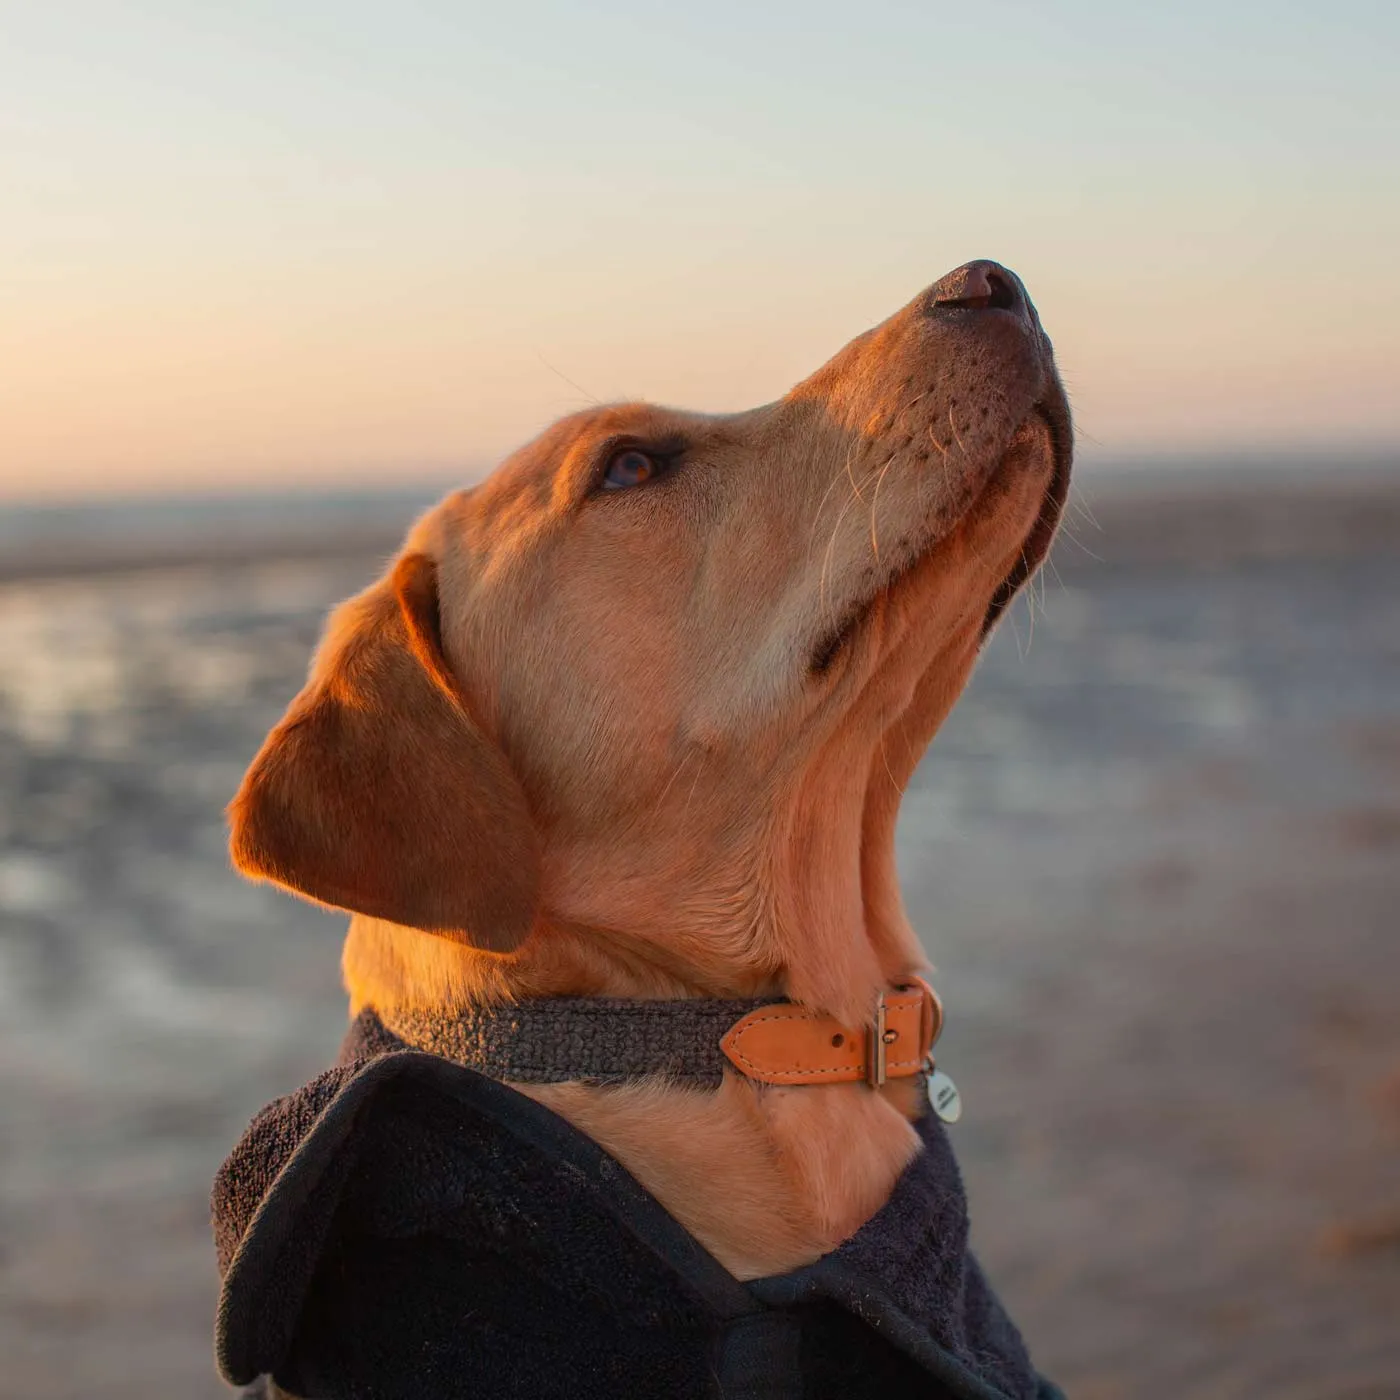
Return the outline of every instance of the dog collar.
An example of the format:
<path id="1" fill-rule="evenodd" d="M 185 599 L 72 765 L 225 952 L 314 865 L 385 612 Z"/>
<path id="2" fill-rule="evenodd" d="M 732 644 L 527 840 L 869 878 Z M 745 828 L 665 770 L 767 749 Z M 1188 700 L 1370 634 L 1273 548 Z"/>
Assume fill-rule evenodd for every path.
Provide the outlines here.
<path id="1" fill-rule="evenodd" d="M 942 1027 L 943 1009 L 932 987 L 921 978 L 876 996 L 868 1022 L 854 1027 L 785 1000 L 661 1000 L 569 997 L 530 999 L 502 1005 L 472 1007 L 453 1015 L 406 1009 L 375 1009 L 384 1028 L 407 1044 L 501 1080 L 528 1083 L 579 1081 L 616 1084 L 654 1074 L 708 1088 L 719 1085 L 727 1068 L 760 1083 L 791 1086 L 861 1082 L 877 1087 L 889 1080 L 925 1075 L 933 1069 L 931 1053 Z"/>

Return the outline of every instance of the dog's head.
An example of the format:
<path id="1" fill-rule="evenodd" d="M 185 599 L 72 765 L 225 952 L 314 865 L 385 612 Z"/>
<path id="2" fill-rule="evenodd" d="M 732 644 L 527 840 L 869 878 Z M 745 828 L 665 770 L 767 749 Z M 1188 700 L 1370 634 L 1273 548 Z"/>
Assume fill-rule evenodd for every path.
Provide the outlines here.
<path id="1" fill-rule="evenodd" d="M 964 684 L 986 632 L 1045 555 L 1065 497 L 1070 459 L 1069 415 L 1048 342 L 1019 280 L 994 263 L 961 267 L 839 354 L 780 401 L 742 414 L 708 416 L 628 403 L 584 411 L 554 425 L 476 488 L 450 496 L 417 524 L 390 576 L 335 612 L 308 684 L 260 752 L 230 810 L 239 869 L 334 906 L 521 958 L 562 928 L 668 970 L 691 987 L 728 991 L 781 985 L 796 997 L 840 1011 L 919 959 L 894 884 L 893 825 L 900 794 L 923 750 Z"/>

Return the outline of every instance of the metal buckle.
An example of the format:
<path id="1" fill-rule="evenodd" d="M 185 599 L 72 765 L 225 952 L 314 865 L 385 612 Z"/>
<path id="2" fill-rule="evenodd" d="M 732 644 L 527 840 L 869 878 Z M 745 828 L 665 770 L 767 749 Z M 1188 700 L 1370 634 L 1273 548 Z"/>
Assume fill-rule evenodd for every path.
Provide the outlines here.
<path id="1" fill-rule="evenodd" d="M 887 1082 L 887 1049 L 895 1034 L 887 1029 L 887 1008 L 885 991 L 876 993 L 873 1022 L 869 1034 L 866 1081 L 873 1088 L 879 1088 Z M 915 976 L 912 981 L 897 988 L 899 992 L 919 991 L 921 995 L 920 1026 L 920 1050 L 925 1058 L 932 1064 L 932 1049 L 942 1029 L 943 1013 L 941 1002 L 931 986 L 924 978 Z"/>
<path id="2" fill-rule="evenodd" d="M 887 1047 L 885 1038 L 886 1030 L 886 1006 L 885 993 L 881 990 L 876 996 L 874 1020 L 870 1034 L 870 1043 L 867 1058 L 867 1081 L 873 1089 L 882 1086 L 886 1083 Z"/>

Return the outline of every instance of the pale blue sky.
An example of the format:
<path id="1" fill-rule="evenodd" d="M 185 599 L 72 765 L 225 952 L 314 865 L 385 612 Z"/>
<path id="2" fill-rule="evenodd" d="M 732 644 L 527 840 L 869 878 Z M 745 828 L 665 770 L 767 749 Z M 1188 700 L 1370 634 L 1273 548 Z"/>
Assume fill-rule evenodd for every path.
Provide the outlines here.
<path id="1" fill-rule="evenodd" d="M 767 401 L 945 270 L 974 255 L 1000 258 L 1024 275 L 1056 340 L 1091 452 L 1400 447 L 1400 8 L 1391 5 L 833 4 L 596 5 L 0 3 L 0 494 L 384 480 L 451 467 L 477 470 L 588 395 L 649 397 L 714 410 Z"/>

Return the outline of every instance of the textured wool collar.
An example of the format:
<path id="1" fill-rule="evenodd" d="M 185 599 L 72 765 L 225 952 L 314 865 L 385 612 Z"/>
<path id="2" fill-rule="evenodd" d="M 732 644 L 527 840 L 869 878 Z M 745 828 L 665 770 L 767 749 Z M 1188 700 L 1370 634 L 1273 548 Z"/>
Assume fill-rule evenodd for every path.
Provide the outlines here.
<path id="1" fill-rule="evenodd" d="M 452 1014 L 383 1010 L 377 1016 L 400 1041 L 500 1080 L 523 1083 L 550 1083 L 581 1080 L 609 1085 L 656 1073 L 697 1086 L 718 1086 L 727 1062 L 721 1047 L 722 1036 L 741 1018 L 773 1002 L 774 998 L 666 1000 L 572 997 L 550 997 L 497 1005 L 473 1006 Z"/>
<path id="2" fill-rule="evenodd" d="M 922 1076 L 932 1068 L 932 1049 L 942 1027 L 942 1008 L 930 984 L 915 976 L 909 983 L 876 994 L 866 1024 L 849 1025 L 782 998 L 657 1000 L 592 997 L 550 997 L 471 1007 L 455 1012 L 379 1008 L 376 1015 L 403 1043 L 508 1082 L 535 1083 L 578 1081 L 610 1085 L 655 1074 L 698 1087 L 717 1087 L 727 1069 L 761 1083 L 803 1085 L 864 1081 L 878 1087 L 889 1079 Z"/>

